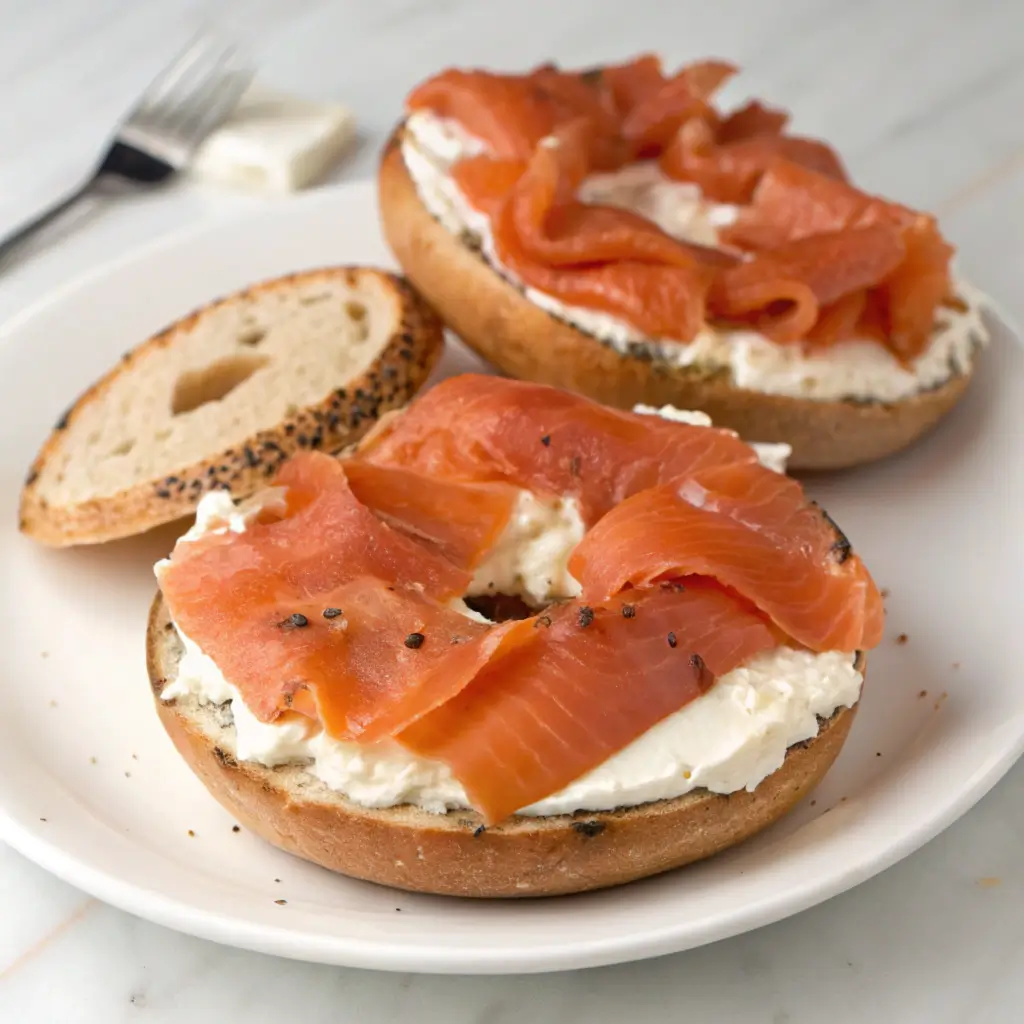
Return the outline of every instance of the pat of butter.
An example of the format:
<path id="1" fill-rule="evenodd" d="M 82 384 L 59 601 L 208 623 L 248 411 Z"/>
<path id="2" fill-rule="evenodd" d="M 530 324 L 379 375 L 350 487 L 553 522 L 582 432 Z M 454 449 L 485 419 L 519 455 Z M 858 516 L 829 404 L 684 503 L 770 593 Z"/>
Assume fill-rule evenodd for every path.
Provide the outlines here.
<path id="1" fill-rule="evenodd" d="M 256 83 L 247 90 L 230 116 L 204 141 L 193 158 L 190 172 L 203 179 L 261 192 L 282 193 L 299 190 L 315 182 L 327 172 L 354 136 L 355 120 L 350 110 L 339 104 L 316 103 L 276 92 Z"/>

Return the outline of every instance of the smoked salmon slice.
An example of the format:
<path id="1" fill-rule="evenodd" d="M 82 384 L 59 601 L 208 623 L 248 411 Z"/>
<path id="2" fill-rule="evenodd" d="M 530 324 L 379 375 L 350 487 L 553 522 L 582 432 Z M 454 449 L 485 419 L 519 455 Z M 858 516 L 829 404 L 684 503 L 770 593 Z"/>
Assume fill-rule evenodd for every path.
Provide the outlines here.
<path id="1" fill-rule="evenodd" d="M 546 496 L 577 498 L 585 525 L 592 525 L 626 497 L 707 466 L 755 465 L 756 453 L 730 431 L 690 425 L 613 409 L 553 387 L 491 376 L 468 374 L 444 380 L 417 399 L 404 414 L 387 424 L 367 444 L 361 457 L 377 465 L 405 467 L 422 475 L 455 481 L 504 482 Z"/>
<path id="2" fill-rule="evenodd" d="M 718 591 L 706 589 L 683 592 L 657 588 L 624 595 L 592 608 L 573 602 L 549 613 L 547 625 L 533 629 L 534 640 L 493 661 L 456 696 L 397 735 L 400 742 L 413 752 L 448 764 L 489 824 L 556 792 L 612 756 L 658 722 L 703 694 L 717 677 L 778 642 L 763 620 Z"/>
<path id="3" fill-rule="evenodd" d="M 648 93 L 637 97 L 637 101 L 625 115 L 621 128 L 624 138 L 630 142 L 637 156 L 657 156 L 678 130 L 692 117 L 711 114 L 709 102 L 712 96 L 737 70 L 736 66 L 720 61 L 705 61 L 689 65 Z"/>
<path id="4" fill-rule="evenodd" d="M 718 60 L 696 62 L 669 76 L 655 55 L 645 54 L 627 63 L 582 71 L 563 70 L 550 63 L 520 76 L 450 69 L 412 91 L 407 107 L 454 119 L 484 144 L 485 153 L 457 163 L 451 173 L 469 204 L 489 218 L 496 259 L 515 281 L 573 306 L 609 314 L 651 338 L 688 343 L 709 323 L 759 329 L 776 343 L 826 346 L 855 336 L 879 341 L 905 362 L 917 357 L 932 337 L 937 308 L 952 297 L 949 263 L 953 252 L 932 217 L 864 193 L 851 183 L 839 155 L 823 141 L 789 133 L 787 113 L 754 100 L 727 114 L 715 108 L 715 94 L 737 69 Z M 579 185 L 595 171 L 614 171 L 638 160 L 656 161 L 666 177 L 695 184 L 706 200 L 739 207 L 735 222 L 719 228 L 717 247 L 691 245 L 665 234 L 651 221 L 623 209 L 579 202 Z M 786 248 L 802 241 L 820 260 L 796 265 Z M 900 261 L 891 266 L 897 244 L 903 248 Z M 856 277 L 861 284 L 838 287 Z"/>
<path id="5" fill-rule="evenodd" d="M 757 465 L 709 467 L 633 496 L 616 506 L 583 539 L 570 561 L 569 569 L 582 584 L 584 599 L 599 600 L 629 585 L 644 586 L 660 579 L 695 575 L 710 576 L 752 601 L 790 637 L 814 650 L 852 651 L 876 645 L 880 639 L 880 594 L 857 556 L 850 553 L 848 542 L 816 507 L 807 502 L 798 483 Z"/>
<path id="6" fill-rule="evenodd" d="M 469 202 L 491 218 L 495 250 L 502 264 L 528 285 L 554 295 L 572 305 L 601 308 L 620 316 L 625 310 L 631 323 L 656 336 L 691 338 L 704 323 L 704 297 L 716 264 L 734 262 L 729 256 L 677 241 L 648 220 L 615 207 L 584 204 L 573 197 L 590 168 L 587 123 L 578 121 L 565 126 L 538 147 L 521 176 L 509 187 L 516 166 L 509 161 L 496 161 L 490 170 L 482 157 L 455 169 L 455 179 Z"/>
<path id="7" fill-rule="evenodd" d="M 898 265 L 876 283 L 886 339 L 898 356 L 911 359 L 923 349 L 932 333 L 936 308 L 951 294 L 949 264 L 954 250 L 941 238 L 934 218 L 861 192 L 853 187 L 786 160 L 776 160 L 766 172 L 756 188 L 751 204 L 742 210 L 736 222 L 722 233 L 725 242 L 755 251 L 778 248 L 792 242 L 827 233 L 849 231 L 870 226 L 886 225 L 900 231 L 905 255 Z"/>
<path id="8" fill-rule="evenodd" d="M 451 563 L 464 570 L 471 570 L 498 539 L 512 515 L 518 495 L 518 489 L 506 483 L 466 483 L 421 474 L 395 466 L 381 466 L 354 457 L 344 463 L 345 475 L 354 496 L 392 527 L 445 557 Z"/>
<path id="9" fill-rule="evenodd" d="M 446 606 L 464 593 L 471 575 L 387 525 L 353 497 L 340 461 L 321 453 L 307 453 L 285 463 L 276 481 L 289 489 L 288 514 L 273 522 L 252 524 L 244 533 L 209 534 L 197 543 L 180 542 L 159 581 L 177 626 L 215 661 L 258 719 L 269 721 L 295 704 L 296 693 L 311 690 L 321 699 L 324 646 L 352 670 L 340 673 L 331 688 L 335 698 L 322 704 L 325 717 L 341 737 L 355 735 L 407 687 L 403 677 L 412 663 L 422 671 L 433 659 L 435 650 L 413 651 L 404 647 L 403 637 L 429 629 L 433 636 L 447 635 L 445 642 L 430 645 L 446 652 L 450 635 L 470 637 L 486 630 Z M 339 609 L 339 616 L 324 616 L 327 609 Z"/>
<path id="10" fill-rule="evenodd" d="M 812 333 L 819 318 L 821 308 L 833 304 L 853 293 L 858 293 L 884 279 L 898 267 L 907 253 L 901 230 L 890 223 L 874 223 L 867 226 L 806 236 L 769 251 L 757 253 L 752 259 L 722 270 L 715 279 L 708 297 L 709 314 L 726 321 L 748 321 L 768 337 L 779 342 L 795 341 Z"/>
<path id="11" fill-rule="evenodd" d="M 285 502 L 238 533 L 226 529 L 179 543 L 158 574 L 165 601 L 178 629 L 210 656 L 253 714 L 266 723 L 288 714 L 306 715 L 334 738 L 368 744 L 388 739 L 448 764 L 486 820 L 494 821 L 555 792 L 706 691 L 719 676 L 781 642 L 849 652 L 877 644 L 884 623 L 881 602 L 873 582 L 847 542 L 794 481 L 761 467 L 752 449 L 729 432 L 615 410 L 551 387 L 468 374 L 442 382 L 380 428 L 355 455 L 342 460 L 317 452 L 301 452 L 285 463 L 275 482 L 285 489 Z M 500 541 L 522 488 L 539 497 L 576 498 L 587 531 L 569 561 L 584 594 L 520 618 L 494 623 L 469 614 L 463 601 L 474 565 Z"/>
<path id="12" fill-rule="evenodd" d="M 731 127 L 732 141 L 723 141 L 715 126 L 704 118 L 694 118 L 681 126 L 661 156 L 660 165 L 665 174 L 679 180 L 695 182 L 706 197 L 724 203 L 749 204 L 759 179 L 776 159 L 783 158 L 832 178 L 845 181 L 845 171 L 835 152 L 826 144 L 817 140 L 784 135 L 779 133 L 739 136 L 743 123 Z"/>

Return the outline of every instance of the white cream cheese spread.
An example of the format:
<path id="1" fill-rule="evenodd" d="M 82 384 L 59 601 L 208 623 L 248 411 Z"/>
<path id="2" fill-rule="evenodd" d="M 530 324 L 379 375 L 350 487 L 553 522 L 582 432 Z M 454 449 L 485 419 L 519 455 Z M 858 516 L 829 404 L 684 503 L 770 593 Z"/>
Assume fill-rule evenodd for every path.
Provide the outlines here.
<path id="1" fill-rule="evenodd" d="M 719 678 L 708 692 L 668 717 L 602 764 L 560 791 L 520 811 L 525 814 L 546 815 L 606 809 L 677 797 L 700 787 L 720 794 L 754 788 L 781 765 L 788 747 L 816 736 L 820 720 L 858 701 L 862 682 L 851 652 L 813 653 L 783 647 L 761 654 Z M 271 767 L 294 763 L 359 805 L 383 808 L 408 803 L 436 813 L 469 806 L 465 792 L 446 765 L 414 755 L 393 741 L 367 745 L 336 740 L 297 717 L 269 724 L 257 721 L 211 658 L 179 631 L 183 649 L 176 678 L 161 692 L 164 700 L 195 698 L 202 704 L 227 705 L 234 722 L 236 757 Z M 513 520 L 477 573 L 471 592 L 517 592 L 534 601 L 574 595 L 579 587 L 566 568 L 571 551 L 582 536 L 583 525 L 573 499 L 542 500 L 524 491 Z M 243 532 L 263 507 L 282 501 L 282 489 L 269 489 L 236 507 L 227 492 L 215 491 L 203 497 L 188 539 L 219 531 Z M 645 411 L 703 425 L 706 417 L 669 408 Z M 155 566 L 159 578 L 166 561 Z M 464 615 L 477 616 L 461 605 Z"/>
<path id="2" fill-rule="evenodd" d="M 421 110 L 408 116 L 402 150 L 407 168 L 425 207 L 452 233 L 472 235 L 493 267 L 521 288 L 533 303 L 623 353 L 638 351 L 675 366 L 691 366 L 708 371 L 728 370 L 736 387 L 772 394 L 818 400 L 898 401 L 934 387 L 970 369 L 976 348 L 988 342 L 989 332 L 983 316 L 987 299 L 968 283 L 957 281 L 957 290 L 967 309 L 940 309 L 929 346 L 906 367 L 888 349 L 869 339 L 844 341 L 817 352 L 796 344 L 776 344 L 755 331 L 704 328 L 691 342 L 648 337 L 627 322 L 603 312 L 565 304 L 552 295 L 525 286 L 496 258 L 488 218 L 472 208 L 449 173 L 456 160 L 485 151 L 485 145 L 452 121 Z M 581 199 L 629 209 L 655 222 L 668 233 L 683 240 L 714 246 L 718 228 L 733 221 L 738 208 L 705 200 L 694 184 L 667 179 L 654 165 L 640 163 L 614 173 L 591 176 L 580 186 Z"/>

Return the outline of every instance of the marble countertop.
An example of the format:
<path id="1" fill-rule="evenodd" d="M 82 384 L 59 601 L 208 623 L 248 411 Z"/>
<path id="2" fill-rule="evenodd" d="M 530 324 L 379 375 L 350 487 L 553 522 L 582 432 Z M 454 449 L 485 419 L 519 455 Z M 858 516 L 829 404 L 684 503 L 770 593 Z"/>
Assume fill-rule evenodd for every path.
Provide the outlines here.
<path id="1" fill-rule="evenodd" d="M 940 214 L 963 268 L 1021 319 L 1024 247 L 1014 221 L 1024 209 L 1024 7 L 1004 0 L 764 0 L 675 0 L 570 0 L 493 5 L 462 0 L 253 0 L 222 3 L 193 0 L 55 0 L 33 6 L 6 0 L 0 44 L 0 230 L 18 223 L 83 174 L 120 113 L 199 22 L 212 18 L 243 38 L 258 57 L 266 81 L 314 97 L 337 98 L 356 109 L 361 143 L 334 175 L 337 180 L 365 177 L 410 85 L 442 64 L 471 63 L 516 67 L 550 58 L 586 64 L 658 47 L 670 62 L 714 53 L 742 64 L 746 73 L 730 94 L 757 93 L 796 109 L 796 127 L 834 140 L 859 182 Z M 808 912 L 757 932 L 677 956 L 584 972 L 525 977 L 454 978 L 382 974 L 296 963 L 213 945 L 134 919 L 60 883 L 0 843 L 0 1020 L 38 1022 L 200 1021 L 238 1017 L 248 1021 L 462 1022 L 762 1021 L 768 1024 L 844 1024 L 861 1021 L 993 1024 L 1024 1020 L 1024 766 L 1017 767 L 978 807 L 920 852 L 871 881 Z M 177 226 L 236 212 L 261 201 L 190 182 L 103 208 L 54 245 L 0 278 L 0 318 L 6 317 L 66 279 Z"/>

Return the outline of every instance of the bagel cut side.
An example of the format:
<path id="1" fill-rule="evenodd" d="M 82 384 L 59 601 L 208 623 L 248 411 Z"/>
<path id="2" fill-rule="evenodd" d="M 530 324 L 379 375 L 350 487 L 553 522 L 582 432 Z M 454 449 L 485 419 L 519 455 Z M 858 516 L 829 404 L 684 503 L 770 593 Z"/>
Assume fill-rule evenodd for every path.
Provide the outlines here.
<path id="1" fill-rule="evenodd" d="M 92 544 L 132 535 L 192 514 L 205 492 L 226 489 L 238 500 L 263 485 L 290 454 L 308 447 L 332 452 L 360 438 L 384 412 L 406 405 L 428 376 L 443 350 L 443 330 L 435 314 L 402 277 L 365 267 L 331 267 L 265 281 L 203 306 L 131 350 L 61 417 L 31 466 L 21 497 L 20 530 L 50 546 Z"/>
<path id="2" fill-rule="evenodd" d="M 624 410 L 640 403 L 706 411 L 716 425 L 731 428 L 745 438 L 792 445 L 791 470 L 841 469 L 873 461 L 901 450 L 932 428 L 961 399 L 972 373 L 955 373 L 940 386 L 892 403 L 845 400 L 815 400 L 776 395 L 736 387 L 728 370 L 673 365 L 651 353 L 622 352 L 539 307 L 496 271 L 469 240 L 457 237 L 433 217 L 421 200 L 402 157 L 400 125 L 385 148 L 379 170 L 379 203 L 384 234 L 404 272 L 445 321 L 469 346 L 507 375 L 569 389 Z"/>
<path id="3" fill-rule="evenodd" d="M 856 707 L 838 709 L 812 739 L 790 747 L 782 766 L 753 789 L 720 796 L 701 789 L 677 798 L 618 809 L 543 817 L 517 815 L 486 829 L 480 816 L 469 809 L 436 814 L 408 805 L 372 810 L 350 801 L 296 764 L 271 768 L 235 758 L 235 727 L 225 707 L 201 704 L 195 697 L 163 701 L 160 693 L 176 678 L 183 647 L 160 594 L 152 604 L 147 631 L 147 662 L 150 682 L 159 717 L 180 754 L 211 793 L 237 821 L 276 847 L 343 875 L 409 891 L 477 898 L 538 897 L 574 893 L 622 884 L 701 860 L 742 842 L 777 821 L 818 784 L 839 754 L 854 719 Z M 864 656 L 859 655 L 857 668 L 864 672 Z"/>

